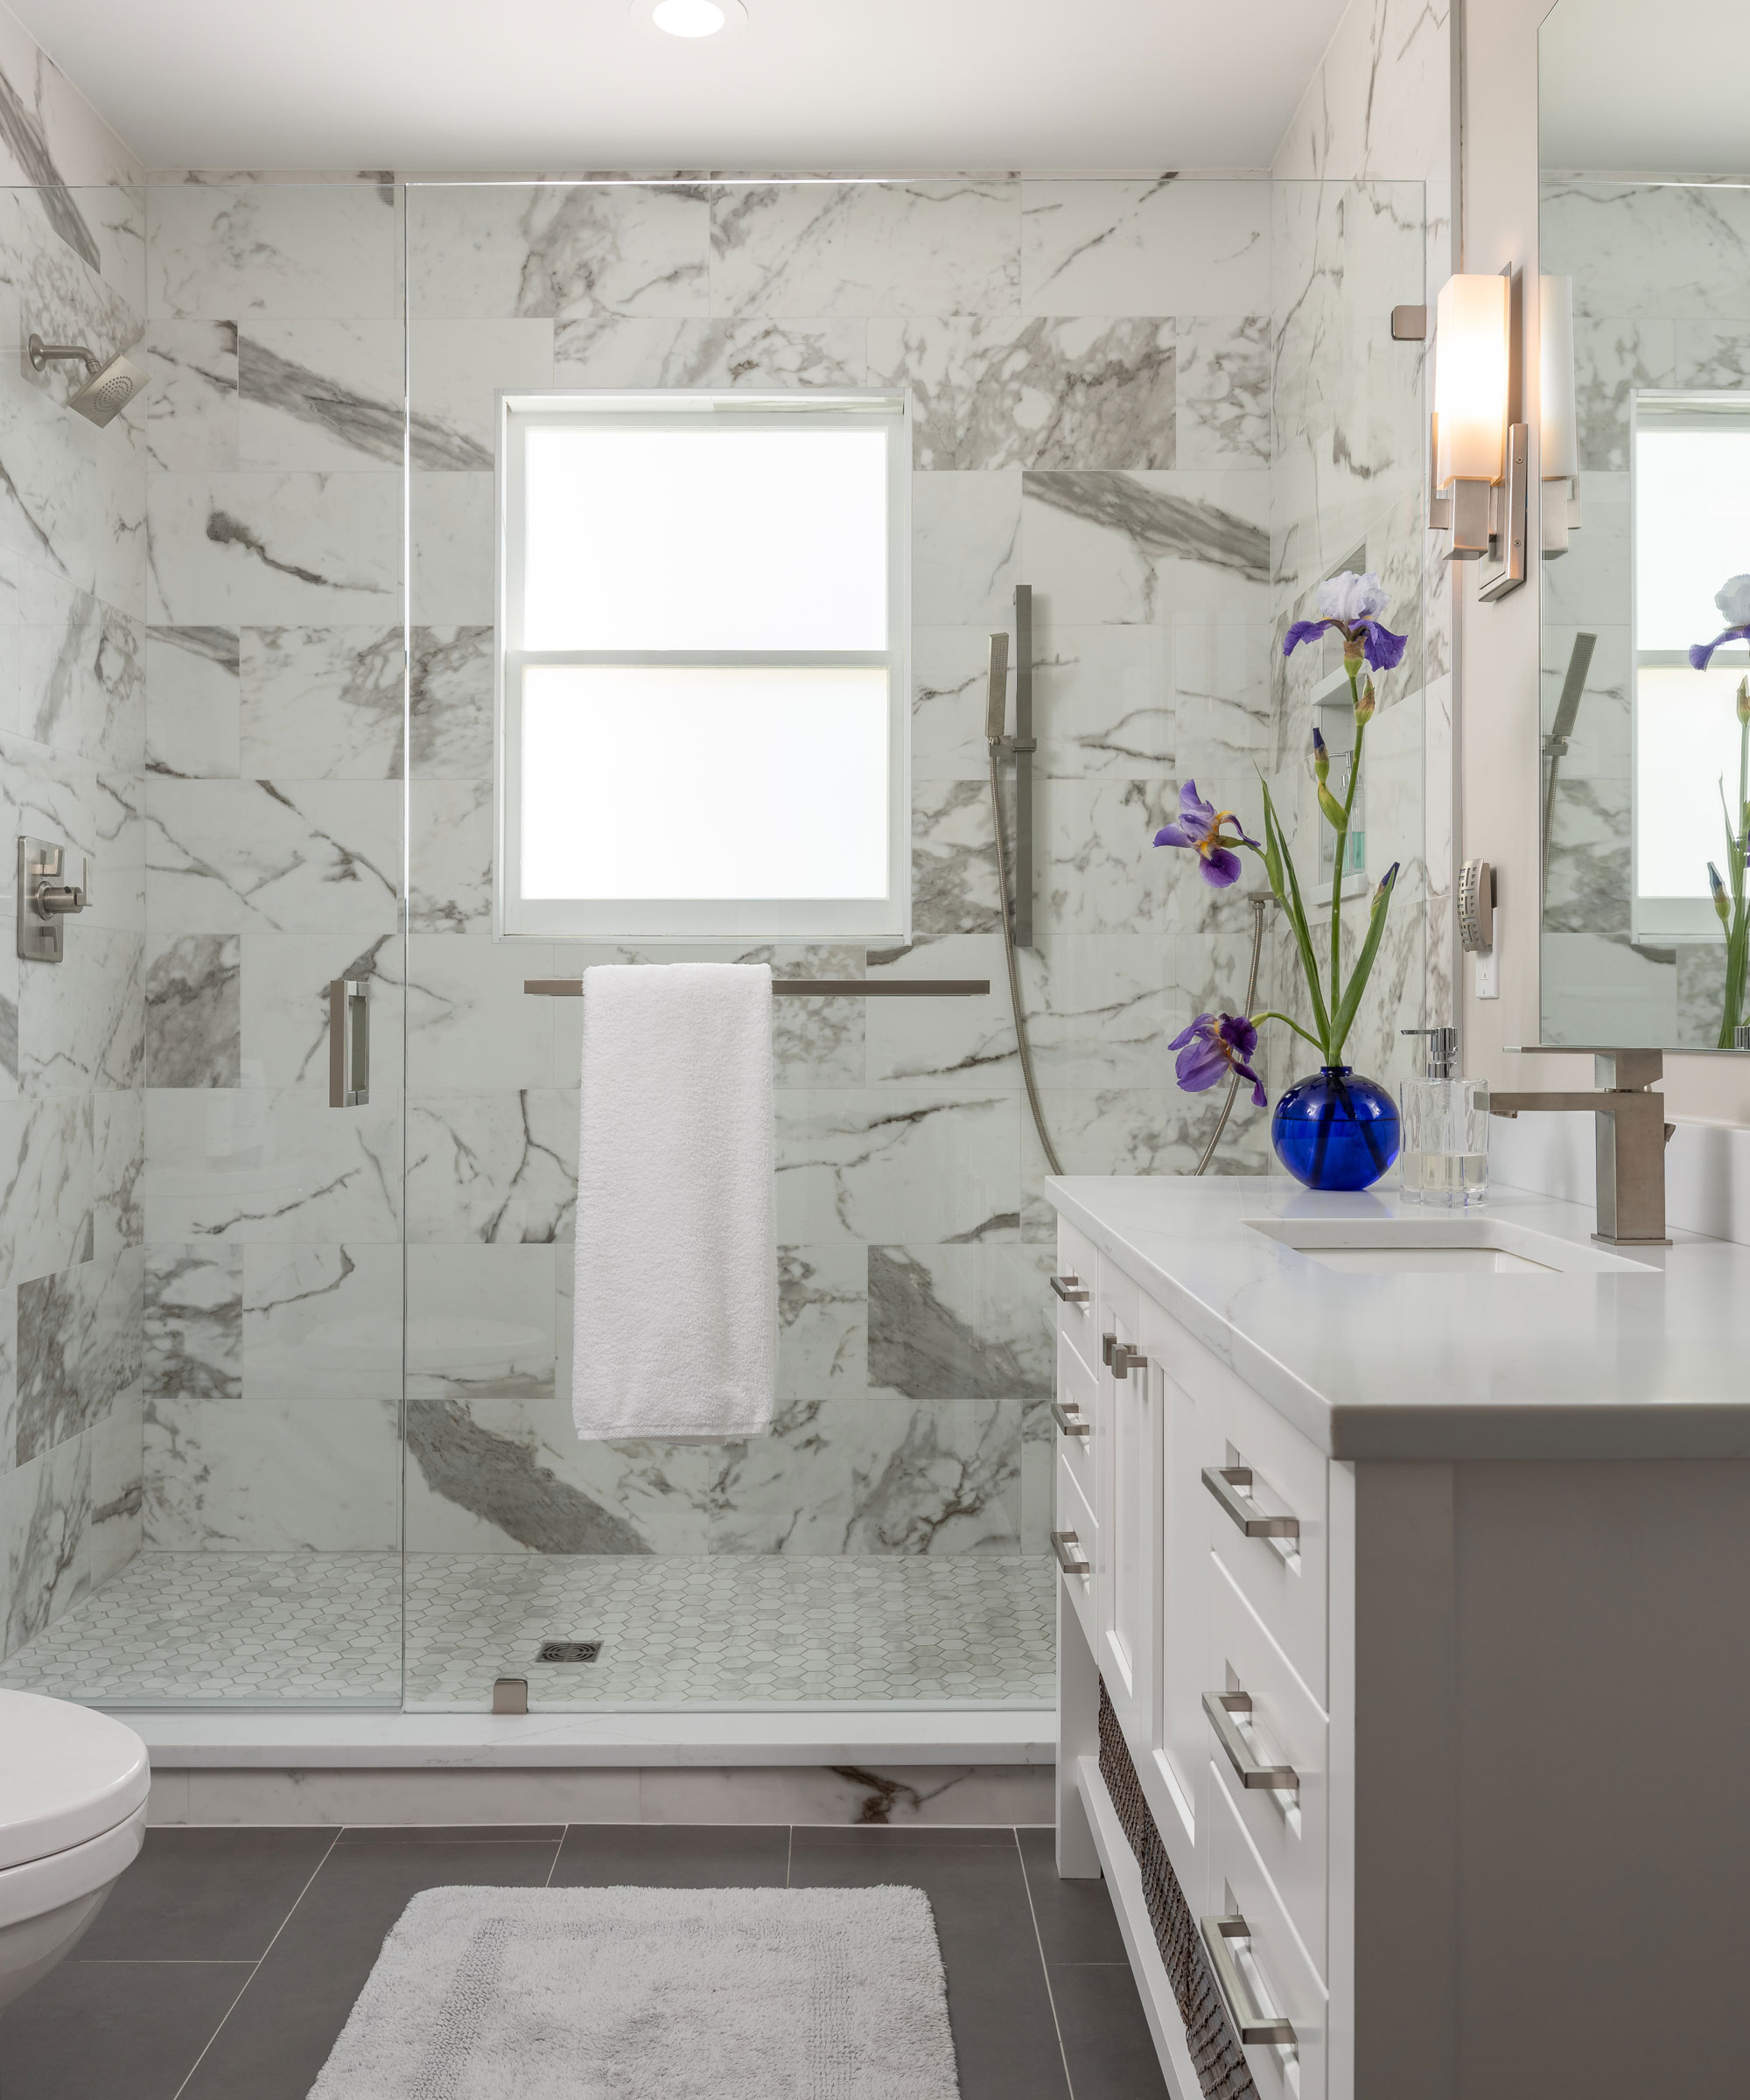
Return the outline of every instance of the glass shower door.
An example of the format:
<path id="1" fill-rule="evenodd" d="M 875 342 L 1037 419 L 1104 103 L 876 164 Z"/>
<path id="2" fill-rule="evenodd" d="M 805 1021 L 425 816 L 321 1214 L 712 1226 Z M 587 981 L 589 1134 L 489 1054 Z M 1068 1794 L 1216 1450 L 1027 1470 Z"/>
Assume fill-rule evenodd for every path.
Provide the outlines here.
<path id="1" fill-rule="evenodd" d="M 133 710 L 131 738 L 102 752 L 30 822 L 85 850 L 80 798 L 88 786 L 111 832 L 96 842 L 98 898 L 131 941 L 132 1054 L 103 1072 L 94 1110 L 106 1198 L 96 1223 L 132 1265 L 132 1379 L 108 1400 L 108 1423 L 131 1424 L 116 1551 L 87 1570 L 66 1608 L 9 1658 L 4 1679 L 110 1706 L 400 1704 L 404 760 L 402 192 L 395 185 L 239 183 L 150 187 L 122 228 L 115 192 L 101 192 L 87 215 L 98 264 L 82 260 L 68 226 L 38 228 L 58 268 L 38 272 L 44 334 L 127 349 L 150 378 L 144 396 L 103 430 L 38 402 L 142 547 L 138 577 L 98 608 L 116 711 Z M 83 993 L 94 929 L 74 924 L 59 989 Z M 330 1059 L 334 1019 L 351 1031 L 351 1055 Z"/>

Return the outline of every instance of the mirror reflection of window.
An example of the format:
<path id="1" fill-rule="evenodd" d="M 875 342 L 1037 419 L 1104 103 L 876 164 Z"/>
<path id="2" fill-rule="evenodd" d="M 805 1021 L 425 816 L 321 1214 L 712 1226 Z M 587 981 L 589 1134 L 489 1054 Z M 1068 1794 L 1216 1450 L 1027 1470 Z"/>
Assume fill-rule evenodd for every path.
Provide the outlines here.
<path id="1" fill-rule="evenodd" d="M 1722 647 L 1704 672 L 1690 668 L 1688 648 L 1719 631 L 1715 594 L 1726 578 L 1750 567 L 1750 397 L 1741 393 L 1687 393 L 1642 390 L 1634 397 L 1631 475 L 1634 658 L 1634 939 L 1651 943 L 1723 942 L 1723 932 L 1711 898 L 1707 864 L 1722 861 L 1726 808 L 1735 816 L 1742 796 L 1740 728 L 1735 709 L 1736 687 L 1750 660 L 1742 646 Z"/>

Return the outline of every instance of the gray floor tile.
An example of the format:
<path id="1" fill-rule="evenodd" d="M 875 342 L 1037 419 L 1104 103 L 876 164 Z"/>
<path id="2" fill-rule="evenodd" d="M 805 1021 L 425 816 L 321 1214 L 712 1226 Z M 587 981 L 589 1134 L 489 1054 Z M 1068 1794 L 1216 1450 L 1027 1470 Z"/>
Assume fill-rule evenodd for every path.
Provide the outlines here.
<path id="1" fill-rule="evenodd" d="M 122 1877 L 77 1952 L 85 1960 L 255 1961 L 262 1956 L 334 1840 L 329 1829 L 150 1829 L 140 1856 Z"/>
<path id="2" fill-rule="evenodd" d="M 1125 1963 L 1128 1956 L 1104 1880 L 1061 1880 L 1056 1871 L 1054 1831 L 1046 1829 L 1019 1831 L 1019 1844 L 1044 1957 L 1048 1965 L 1059 1963 Z"/>
<path id="3" fill-rule="evenodd" d="M 0 2013 L 0 2094 L 6 2100 L 172 2100 L 251 1972 L 247 1964 L 82 1961 L 74 1956 Z"/>
<path id="4" fill-rule="evenodd" d="M 655 1887 L 783 1886 L 786 1883 L 791 1837 L 788 1826 L 744 1825 L 722 1826 L 573 1825 L 567 1830 L 552 1877 L 553 1886 L 643 1886 Z"/>
<path id="5" fill-rule="evenodd" d="M 1132 1973 L 1127 1964 L 1053 1964 L 1050 1972 L 1051 1989 L 1075 2100 L 1166 2100 L 1167 2090 Z"/>

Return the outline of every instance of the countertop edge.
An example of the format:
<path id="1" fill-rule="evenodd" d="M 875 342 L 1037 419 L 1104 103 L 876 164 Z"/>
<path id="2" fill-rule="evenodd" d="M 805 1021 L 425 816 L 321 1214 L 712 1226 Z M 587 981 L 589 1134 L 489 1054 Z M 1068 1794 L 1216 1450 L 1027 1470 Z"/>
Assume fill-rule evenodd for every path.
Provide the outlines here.
<path id="1" fill-rule="evenodd" d="M 1750 1372 L 1744 1403 L 1672 1400 L 1550 1404 L 1480 1401 L 1466 1404 L 1399 1406 L 1376 1402 L 1359 1406 L 1332 1400 L 1257 1344 L 1226 1314 L 1201 1299 L 1136 1247 L 1077 1194 L 1050 1179 L 1046 1192 L 1056 1212 L 1095 1242 L 1100 1253 L 1326 1457 L 1338 1462 L 1450 1463 L 1547 1460 L 1750 1460 Z"/>

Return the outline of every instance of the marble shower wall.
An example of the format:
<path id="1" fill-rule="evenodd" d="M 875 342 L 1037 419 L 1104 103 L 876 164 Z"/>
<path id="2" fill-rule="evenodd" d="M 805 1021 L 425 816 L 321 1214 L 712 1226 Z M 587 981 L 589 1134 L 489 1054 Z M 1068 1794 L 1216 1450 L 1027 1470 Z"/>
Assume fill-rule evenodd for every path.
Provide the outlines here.
<path id="1" fill-rule="evenodd" d="M 402 1326 L 404 686 L 402 191 L 393 183 L 152 186 L 145 207 L 147 624 L 146 629 L 144 1291 L 145 1540 L 163 1548 L 393 1550 L 399 1535 Z M 327 1106 L 326 986 L 342 973 L 371 979 L 373 1053 L 369 1104 L 346 1111 Z M 443 683 L 429 654 L 421 660 L 428 687 Z"/>
<path id="2" fill-rule="evenodd" d="M 1631 402 L 1636 388 L 1744 389 L 1750 385 L 1750 192 L 1719 183 L 1641 183 L 1600 174 L 1546 175 L 1541 188 L 1542 270 L 1572 277 L 1582 522 L 1566 555 L 1543 568 L 1542 702 L 1544 728 L 1551 724 L 1576 634 L 1583 629 L 1598 636 L 1569 751 L 1560 766 L 1550 836 L 1543 930 L 1544 1009 L 1552 1040 L 1596 1041 L 1628 1027 L 1632 1040 L 1711 1048 L 1718 1040 L 1723 990 L 1723 944 L 1714 942 L 1650 947 L 1634 944 L 1630 900 L 1632 705 L 1629 452 Z"/>
<path id="3" fill-rule="evenodd" d="M 1168 1039 L 1200 1008 L 1242 997 L 1251 916 L 1148 844 L 1184 778 L 1233 800 L 1267 748 L 1270 621 L 1269 193 L 1261 182 L 929 182 L 410 187 L 407 273 L 413 449 L 414 668 L 409 1015 L 410 1549 L 889 1553 L 1043 1550 L 1051 1486 L 1051 1216 L 1022 1088 L 1004 984 L 980 697 L 988 633 L 1011 625 L 1013 585 L 1034 587 L 1039 786 L 1038 942 L 1022 963 L 1046 1116 L 1070 1171 L 1172 1171 L 1193 1164 L 1216 1110 L 1173 1089 Z M 490 941 L 493 407 L 500 388 L 909 385 L 914 396 L 914 945 L 902 951 L 798 948 L 771 956 L 787 975 L 985 976 L 982 1000 L 784 1003 L 776 1021 L 782 1403 L 776 1434 L 722 1451 L 578 1446 L 570 1422 L 570 1255 L 580 1010 L 522 997 L 522 980 L 637 952 Z M 514 1347 L 421 1367 L 421 1307 L 515 1327 Z M 1261 1165 L 1262 1117 L 1237 1113 L 1224 1163 Z"/>
<path id="4" fill-rule="evenodd" d="M 142 944 L 140 777 L 144 734 L 144 403 L 99 430 L 65 406 L 74 385 L 64 366 L 37 375 L 23 356 L 27 336 L 89 343 L 104 356 L 136 346 L 143 327 L 144 203 L 137 166 L 10 18 L 0 13 L 0 322 L 8 354 L 0 363 L 0 805 L 4 805 L 4 934 L 0 965 L 0 1655 L 8 1654 L 52 1622 L 136 1551 L 141 1533 L 141 1345 Z M 14 952 L 15 836 L 24 831 L 94 862 L 94 907 L 68 924 L 63 963 L 20 962 Z"/>

